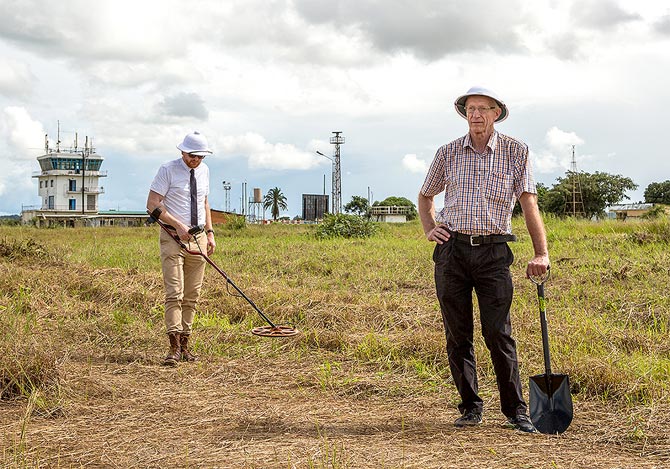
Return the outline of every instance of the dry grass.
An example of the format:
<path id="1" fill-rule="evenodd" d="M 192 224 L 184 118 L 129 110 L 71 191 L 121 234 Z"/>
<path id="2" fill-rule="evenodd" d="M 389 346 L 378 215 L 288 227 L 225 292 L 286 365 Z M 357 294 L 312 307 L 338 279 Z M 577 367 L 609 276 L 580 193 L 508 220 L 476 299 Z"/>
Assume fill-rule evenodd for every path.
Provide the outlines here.
<path id="1" fill-rule="evenodd" d="M 387 227 L 370 240 L 314 240 L 304 227 L 255 227 L 240 231 L 218 230 L 219 249 L 214 259 L 273 320 L 297 324 L 304 334 L 289 340 L 261 339 L 248 333 L 261 319 L 244 301 L 227 294 L 223 279 L 209 268 L 194 334 L 196 352 L 203 360 L 173 369 L 159 366 L 166 347 L 162 319 L 162 290 L 154 229 L 34 230 L 17 227 L 0 229 L 0 325 L 1 331 L 0 461 L 3 467 L 46 467 L 417 468 L 586 468 L 667 467 L 670 463 L 668 376 L 668 301 L 663 286 L 668 273 L 667 224 L 657 223 L 624 226 L 572 224 L 548 220 L 555 274 L 547 288 L 554 369 L 568 373 L 575 386 L 575 419 L 569 430 L 561 436 L 523 435 L 503 428 L 493 373 L 481 339 L 476 340 L 482 391 L 487 407 L 484 424 L 475 430 L 455 430 L 457 397 L 446 366 L 443 333 L 432 285 L 430 251 L 417 226 Z M 535 290 L 521 275 L 530 247 L 524 236 L 516 246 L 514 323 L 524 380 L 542 370 Z M 649 275 L 646 265 L 655 265 L 657 275 Z"/>

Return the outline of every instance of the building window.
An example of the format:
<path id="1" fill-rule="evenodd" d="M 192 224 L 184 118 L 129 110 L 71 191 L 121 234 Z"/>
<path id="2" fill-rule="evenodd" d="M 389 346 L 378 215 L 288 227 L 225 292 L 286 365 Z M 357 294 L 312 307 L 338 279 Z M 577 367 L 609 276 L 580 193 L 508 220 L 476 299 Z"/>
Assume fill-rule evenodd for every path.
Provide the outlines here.
<path id="1" fill-rule="evenodd" d="M 54 209 L 54 196 L 49 196 L 48 199 L 48 209 Z"/>
<path id="2" fill-rule="evenodd" d="M 43 181 L 40 181 L 39 187 L 41 188 L 39 189 L 43 188 Z"/>
<path id="3" fill-rule="evenodd" d="M 70 179 L 69 182 L 69 191 L 76 191 L 76 180 L 72 179 Z"/>
<path id="4" fill-rule="evenodd" d="M 54 180 L 52 180 L 54 179 L 50 180 L 50 187 L 53 187 Z"/>
<path id="5" fill-rule="evenodd" d="M 76 199 L 69 199 L 69 210 L 76 210 Z"/>

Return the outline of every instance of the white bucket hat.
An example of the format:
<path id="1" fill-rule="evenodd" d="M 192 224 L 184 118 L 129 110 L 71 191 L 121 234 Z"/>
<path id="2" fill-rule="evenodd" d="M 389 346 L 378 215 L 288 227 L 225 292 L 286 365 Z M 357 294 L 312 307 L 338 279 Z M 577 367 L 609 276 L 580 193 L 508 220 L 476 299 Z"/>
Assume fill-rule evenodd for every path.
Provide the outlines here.
<path id="1" fill-rule="evenodd" d="M 494 100 L 501 109 L 502 112 L 495 122 L 501 122 L 507 118 L 509 114 L 508 108 L 507 107 L 502 100 L 500 100 L 495 92 L 481 86 L 474 86 L 467 91 L 467 93 L 459 97 L 454 103 L 456 110 L 462 117 L 467 119 L 465 108 L 465 103 L 468 97 L 471 96 L 476 95 L 488 97 Z"/>
<path id="2" fill-rule="evenodd" d="M 186 153 L 200 156 L 212 154 L 212 152 L 209 148 L 208 143 L 205 137 L 197 131 L 193 131 L 185 136 L 183 142 L 176 146 L 178 149 Z"/>

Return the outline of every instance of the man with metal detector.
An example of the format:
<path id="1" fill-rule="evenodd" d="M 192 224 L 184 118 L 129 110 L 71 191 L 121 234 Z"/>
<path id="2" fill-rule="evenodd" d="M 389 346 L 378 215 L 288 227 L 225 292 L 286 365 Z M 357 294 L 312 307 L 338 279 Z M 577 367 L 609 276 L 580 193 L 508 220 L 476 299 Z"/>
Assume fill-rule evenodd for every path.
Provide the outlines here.
<path id="1" fill-rule="evenodd" d="M 212 254 L 216 247 L 208 198 L 209 190 L 209 170 L 203 159 L 212 152 L 204 135 L 196 131 L 188 134 L 177 147 L 181 152 L 181 157 L 166 163 L 160 167 L 151 185 L 146 208 L 153 218 L 163 223 L 170 231 L 160 230 L 160 251 L 165 293 L 165 323 L 170 345 L 169 353 L 164 360 L 163 365 L 175 366 L 181 361 L 194 361 L 198 358 L 191 352 L 188 345 L 197 302 L 200 294 L 206 262 L 202 256 L 192 254 L 187 250 Z M 175 237 L 183 242 L 175 242 Z"/>
<path id="2" fill-rule="evenodd" d="M 538 208 L 536 190 L 527 146 L 522 142 L 494 130 L 494 123 L 503 121 L 509 114 L 508 108 L 493 91 L 480 87 L 474 87 L 455 101 L 456 112 L 468 121 L 469 133 L 439 148 L 431 165 L 418 197 L 419 214 L 427 239 L 437 243 L 433 254 L 436 289 L 444 324 L 450 370 L 461 399 L 458 408 L 462 415 L 453 423 L 457 427 L 474 426 L 482 423 L 483 403 L 478 392 L 473 336 L 473 288 L 477 296 L 483 337 L 490 353 L 497 380 L 502 410 L 511 428 L 531 433 L 537 432 L 528 415 L 528 408 L 522 393 L 515 342 L 511 334 L 510 310 L 513 294 L 513 285 L 509 267 L 513 261 L 513 254 L 506 242 L 517 240 L 511 232 L 511 218 L 516 199 L 520 202 L 534 249 L 534 257 L 528 262 L 526 273 L 528 277 L 541 277 L 548 271 L 549 259 L 544 225 Z M 434 197 L 444 191 L 444 207 L 436 216 Z"/>

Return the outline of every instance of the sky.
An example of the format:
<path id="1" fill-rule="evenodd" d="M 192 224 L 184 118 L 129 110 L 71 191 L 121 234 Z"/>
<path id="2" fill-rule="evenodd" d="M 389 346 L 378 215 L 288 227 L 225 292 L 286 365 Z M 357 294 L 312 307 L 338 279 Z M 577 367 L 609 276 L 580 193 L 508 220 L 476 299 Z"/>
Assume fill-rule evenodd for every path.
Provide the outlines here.
<path id="1" fill-rule="evenodd" d="M 302 212 L 302 194 L 323 194 L 331 194 L 331 161 L 315 152 L 333 157 L 332 131 L 341 131 L 346 141 L 340 148 L 342 204 L 356 195 L 380 201 L 394 195 L 414 201 L 437 148 L 467 133 L 467 122 L 454 111 L 453 101 L 475 84 L 494 89 L 509 108 L 510 116 L 495 129 L 529 144 L 536 181 L 551 187 L 571 166 L 573 144 L 578 171 L 597 171 L 629 177 L 640 187 L 628 193 L 630 203 L 640 201 L 648 184 L 670 180 L 670 162 L 664 130 L 670 104 L 670 5 L 661 0 L 505 0 L 385 0 L 201 0 L 195 3 L 176 0 L 1 0 L 0 13 L 0 214 L 19 214 L 23 207 L 41 205 L 34 174 L 40 169 L 36 158 L 43 153 L 45 134 L 54 147 L 59 121 L 61 145 L 67 147 L 88 136 L 104 159 L 100 210 L 144 210 L 150 184 L 160 164 L 180 156 L 176 146 L 193 129 L 204 133 L 215 153 L 204 160 L 211 170 L 211 208 L 242 211 L 242 183 L 265 192 L 276 186 L 287 196 L 288 210 L 281 215 L 293 217 Z M 225 206 L 224 180 L 230 184 L 229 207 Z"/>

